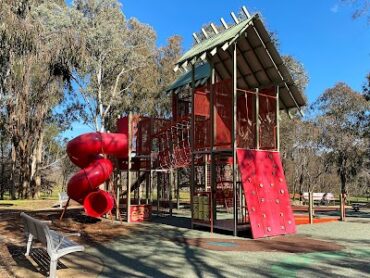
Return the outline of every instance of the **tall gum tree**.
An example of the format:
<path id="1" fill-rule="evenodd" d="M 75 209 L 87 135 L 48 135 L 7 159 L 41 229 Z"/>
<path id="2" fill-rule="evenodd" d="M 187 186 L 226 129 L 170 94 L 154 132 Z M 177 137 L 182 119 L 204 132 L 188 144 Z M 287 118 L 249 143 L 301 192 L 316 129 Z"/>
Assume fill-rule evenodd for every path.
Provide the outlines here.
<path id="1" fill-rule="evenodd" d="M 326 153 L 327 163 L 333 163 L 337 172 L 340 182 L 340 189 L 342 193 L 348 193 L 347 187 L 350 181 L 354 179 L 363 167 L 369 144 L 369 139 L 366 135 L 368 127 L 364 121 L 364 116 L 368 115 L 370 106 L 364 95 L 352 90 L 349 86 L 344 83 L 338 83 L 332 88 L 326 90 L 313 105 L 316 116 L 315 123 L 321 129 L 320 144 L 321 151 Z"/>
<path id="2" fill-rule="evenodd" d="M 1 43 L 0 58 L 1 67 L 0 84 L 0 99 L 2 107 L 1 132 L 9 141 L 9 154 L 11 162 L 9 181 L 11 185 L 11 194 L 14 199 L 18 190 L 18 198 L 34 198 L 38 196 L 41 181 L 39 168 L 42 163 L 43 151 L 44 130 L 52 110 L 63 98 L 63 90 L 66 83 L 68 83 L 71 70 L 76 61 L 75 56 L 78 52 L 70 43 L 76 41 L 68 25 L 68 20 L 64 22 L 66 8 L 64 4 L 60 5 L 55 1 L 12 1 L 2 0 L 0 4 L 0 17 L 1 21 L 0 30 Z M 57 30 L 52 28 L 52 23 L 57 21 L 66 23 L 64 27 Z"/>
<path id="3" fill-rule="evenodd" d="M 155 78 L 155 71 L 138 81 L 140 70 L 150 69 L 151 65 L 155 63 L 156 51 L 155 42 L 156 36 L 154 30 L 149 26 L 141 23 L 135 19 L 127 20 L 122 12 L 120 3 L 115 0 L 75 0 L 72 8 L 77 15 L 74 19 L 82 37 L 86 38 L 86 53 L 84 62 L 77 70 L 78 75 L 74 78 L 80 85 L 80 91 L 83 95 L 90 113 L 90 118 L 97 131 L 104 131 L 108 118 L 113 116 L 112 107 L 132 107 L 132 99 L 138 96 L 133 96 L 133 88 L 142 82 L 150 82 L 150 78 Z"/>

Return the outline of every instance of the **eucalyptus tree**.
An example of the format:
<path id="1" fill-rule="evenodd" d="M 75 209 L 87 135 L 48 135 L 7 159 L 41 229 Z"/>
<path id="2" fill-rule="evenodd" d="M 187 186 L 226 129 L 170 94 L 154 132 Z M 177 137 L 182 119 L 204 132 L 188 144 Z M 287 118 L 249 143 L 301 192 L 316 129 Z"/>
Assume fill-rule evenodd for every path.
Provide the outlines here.
<path id="1" fill-rule="evenodd" d="M 81 35 L 86 41 L 85 49 L 86 53 L 84 61 L 77 70 L 78 75 L 75 76 L 75 80 L 80 86 L 80 91 L 83 95 L 90 113 L 90 120 L 94 122 L 96 130 L 104 130 L 108 120 L 117 116 L 124 111 L 134 111 L 139 108 L 143 109 L 142 102 L 151 90 L 155 88 L 158 72 L 156 66 L 156 34 L 150 26 L 141 23 L 136 19 L 127 20 L 122 11 L 120 3 L 115 0 L 75 0 L 72 8 L 77 15 L 74 19 L 75 23 Z"/>
<path id="2" fill-rule="evenodd" d="M 18 1 L 2 0 L 0 4 L 0 35 L 1 39 L 0 58 L 1 68 L 0 81 L 2 133 L 9 139 L 9 152 L 11 163 L 9 180 L 12 188 L 12 197 L 16 198 L 15 189 L 17 184 L 18 196 L 22 198 L 37 197 L 40 187 L 41 180 L 39 168 L 42 162 L 44 135 L 45 127 L 50 119 L 53 108 L 63 100 L 65 86 L 70 80 L 70 75 L 79 55 L 78 47 L 79 41 L 73 31 L 73 26 L 68 19 L 67 10 L 63 1 Z"/>
<path id="3" fill-rule="evenodd" d="M 342 193 L 348 192 L 348 185 L 358 174 L 364 168 L 365 159 L 368 153 L 369 139 L 366 135 L 368 132 L 368 127 L 363 118 L 369 114 L 369 104 L 363 95 L 353 90 L 347 85 L 343 83 L 338 83 L 332 88 L 326 90 L 313 105 L 316 116 L 315 120 L 316 124 L 321 130 L 320 147 L 322 151 L 326 153 L 328 163 L 332 162 L 334 165 L 340 180 L 340 188 Z"/>
<path id="4" fill-rule="evenodd" d="M 342 3 L 348 4 L 352 6 L 354 10 L 352 17 L 355 19 L 362 17 L 366 17 L 368 23 L 370 24 L 370 0 L 341 0 Z"/>
<path id="5" fill-rule="evenodd" d="M 158 64 L 159 78 L 157 81 L 157 89 L 154 93 L 154 106 L 151 113 L 153 115 L 163 117 L 170 116 L 172 111 L 171 108 L 171 97 L 167 94 L 166 89 L 177 77 L 177 74 L 174 72 L 173 67 L 176 62 L 180 58 L 183 51 L 182 46 L 182 37 L 177 35 L 176 35 L 168 38 L 166 46 L 162 47 L 158 50 Z"/>

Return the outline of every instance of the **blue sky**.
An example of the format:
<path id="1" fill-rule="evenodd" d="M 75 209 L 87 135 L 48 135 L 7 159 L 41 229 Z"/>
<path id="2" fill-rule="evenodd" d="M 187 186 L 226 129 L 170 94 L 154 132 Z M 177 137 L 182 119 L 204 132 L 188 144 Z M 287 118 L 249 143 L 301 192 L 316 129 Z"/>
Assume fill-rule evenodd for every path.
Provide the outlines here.
<path id="1" fill-rule="evenodd" d="M 332 87 L 335 83 L 342 81 L 359 91 L 364 83 L 366 74 L 370 72 L 370 26 L 364 18 L 352 20 L 353 7 L 342 5 L 340 0 L 279 0 L 252 0 L 248 1 L 234 0 L 223 1 L 197 0 L 178 1 L 174 0 L 158 0 L 154 1 L 144 0 L 121 0 L 123 11 L 126 17 L 136 17 L 142 22 L 151 25 L 157 33 L 158 39 L 158 45 L 165 45 L 167 38 L 176 34 L 182 36 L 184 40 L 184 51 L 188 50 L 192 43 L 192 32 L 198 32 L 203 24 L 213 22 L 218 24 L 221 17 L 231 21 L 230 15 L 231 11 L 237 12 L 244 5 L 252 12 L 261 12 L 264 21 L 270 31 L 276 32 L 280 43 L 280 52 L 284 55 L 292 55 L 302 62 L 310 77 L 310 82 L 306 93 L 310 102 L 314 101 L 326 88 Z M 74 132 L 82 133 L 86 130 L 80 126 Z"/>
<path id="2" fill-rule="evenodd" d="M 184 50 L 190 49 L 192 41 L 192 33 L 200 31 L 200 27 L 205 23 L 214 22 L 218 24 L 221 17 L 230 20 L 230 11 L 236 12 L 244 5 L 252 12 L 260 11 L 268 29 L 277 33 L 280 44 L 281 54 L 291 54 L 303 63 L 310 76 L 310 82 L 307 93 L 310 101 L 314 100 L 327 88 L 339 81 L 344 81 L 354 88 L 360 90 L 365 79 L 366 73 L 370 72 L 370 28 L 365 19 L 352 20 L 351 16 L 353 11 L 351 7 L 340 4 L 340 0 L 279 0 L 256 0 L 244 1 L 236 0 L 220 1 L 210 0 L 196 1 L 192 0 L 184 1 L 164 0 L 150 1 L 140 0 L 130 1 L 121 0 L 123 10 L 127 17 L 137 17 L 140 21 L 150 24 L 157 32 L 159 45 L 165 44 L 168 37 L 177 34 L 184 38 Z"/>

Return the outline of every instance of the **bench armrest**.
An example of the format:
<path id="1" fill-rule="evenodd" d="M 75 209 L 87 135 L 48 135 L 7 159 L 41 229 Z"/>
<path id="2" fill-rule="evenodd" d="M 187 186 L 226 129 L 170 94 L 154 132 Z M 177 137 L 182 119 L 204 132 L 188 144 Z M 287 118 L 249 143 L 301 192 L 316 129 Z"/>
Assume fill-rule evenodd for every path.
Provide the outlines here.
<path id="1" fill-rule="evenodd" d="M 79 233 L 63 233 L 63 236 L 66 236 L 64 237 L 69 236 L 76 236 L 80 237 L 82 235 Z"/>
<path id="2" fill-rule="evenodd" d="M 59 250 L 60 247 L 63 243 L 64 239 L 67 239 L 68 236 L 80 236 L 80 233 L 58 233 L 54 231 L 58 236 L 59 234 L 59 243 L 54 247 L 53 251 L 55 251 Z"/>
<path id="3" fill-rule="evenodd" d="M 52 221 L 50 220 L 38 220 L 41 222 L 45 224 L 52 224 Z"/>

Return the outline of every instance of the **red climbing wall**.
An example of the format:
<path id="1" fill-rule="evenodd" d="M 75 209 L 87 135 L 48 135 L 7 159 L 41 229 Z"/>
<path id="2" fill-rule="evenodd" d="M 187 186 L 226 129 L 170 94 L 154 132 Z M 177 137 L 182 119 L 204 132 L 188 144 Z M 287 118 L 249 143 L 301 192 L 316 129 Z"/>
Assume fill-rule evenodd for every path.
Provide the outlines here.
<path id="1" fill-rule="evenodd" d="M 284 174 L 279 154 L 278 152 L 237 149 L 238 162 L 241 175 L 244 192 L 247 205 L 252 233 L 253 238 L 258 238 L 286 234 L 292 234 L 296 232 L 295 224 Z"/>

